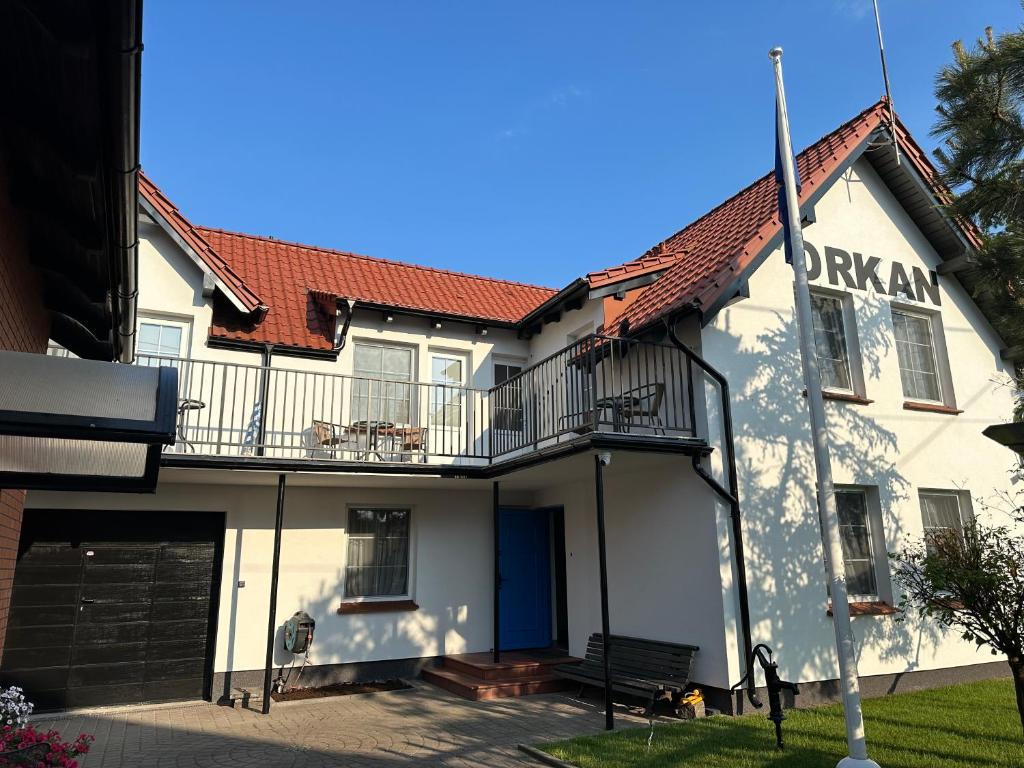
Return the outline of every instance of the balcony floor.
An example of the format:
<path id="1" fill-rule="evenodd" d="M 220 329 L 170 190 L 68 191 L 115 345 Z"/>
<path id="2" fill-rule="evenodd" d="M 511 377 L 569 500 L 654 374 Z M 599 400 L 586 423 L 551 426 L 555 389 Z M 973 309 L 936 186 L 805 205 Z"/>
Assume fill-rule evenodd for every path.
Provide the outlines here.
<path id="1" fill-rule="evenodd" d="M 377 474 L 434 476 L 474 479 L 491 479 L 561 458 L 591 451 L 610 450 L 704 456 L 712 450 L 704 439 L 673 437 L 656 435 L 595 432 L 511 456 L 496 459 L 488 463 L 463 463 L 372 462 L 314 458 L 279 458 L 263 456 L 234 456 L 181 453 L 165 453 L 162 457 L 161 466 L 179 468 L 226 469 L 314 473 Z"/>

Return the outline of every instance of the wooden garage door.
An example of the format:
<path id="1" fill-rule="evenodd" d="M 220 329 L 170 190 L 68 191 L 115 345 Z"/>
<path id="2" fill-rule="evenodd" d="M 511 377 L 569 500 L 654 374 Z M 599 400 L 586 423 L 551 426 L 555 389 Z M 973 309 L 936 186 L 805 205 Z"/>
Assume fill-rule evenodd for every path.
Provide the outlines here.
<path id="1" fill-rule="evenodd" d="M 26 510 L 15 574 L 10 613 L 0 672 L 0 685 L 21 685 L 39 710 L 201 697 L 208 692 L 224 515 L 199 513 L 109 512 L 54 510 Z"/>

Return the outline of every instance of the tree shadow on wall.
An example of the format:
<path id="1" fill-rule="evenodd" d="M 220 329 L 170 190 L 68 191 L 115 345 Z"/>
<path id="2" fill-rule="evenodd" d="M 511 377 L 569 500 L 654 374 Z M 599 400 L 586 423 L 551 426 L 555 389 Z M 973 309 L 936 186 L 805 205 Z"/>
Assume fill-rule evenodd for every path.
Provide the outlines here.
<path id="1" fill-rule="evenodd" d="M 737 337 L 725 330 L 706 329 L 722 359 L 728 360 L 740 495 L 753 640 L 768 643 L 776 652 L 783 678 L 804 681 L 830 680 L 838 676 L 833 628 L 828 609 L 827 578 L 816 499 L 816 477 L 797 330 L 795 320 L 773 312 L 752 348 L 741 348 Z M 890 511 L 909 497 L 909 484 L 893 465 L 900 448 L 896 435 L 872 418 L 872 410 L 852 403 L 826 402 L 832 467 L 837 481 L 876 490 L 886 548 L 873 547 L 880 599 L 893 601 L 887 553 L 904 533 L 900 519 Z M 942 636 L 933 626 L 895 622 L 892 616 L 867 616 L 853 619 L 858 655 L 887 660 L 906 660 L 904 672 L 917 667 L 921 644 Z M 883 306 L 876 304 L 859 312 L 858 325 L 861 358 L 867 380 L 877 379 L 881 361 L 891 346 L 892 332 Z"/>

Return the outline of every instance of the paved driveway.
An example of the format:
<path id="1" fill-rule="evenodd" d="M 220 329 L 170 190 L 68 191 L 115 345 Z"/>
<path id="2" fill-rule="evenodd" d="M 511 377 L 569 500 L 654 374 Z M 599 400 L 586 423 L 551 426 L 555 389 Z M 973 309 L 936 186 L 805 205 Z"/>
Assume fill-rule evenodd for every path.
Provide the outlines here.
<path id="1" fill-rule="evenodd" d="M 82 768 L 133 768 L 260 767 L 269 768 L 345 766 L 380 768 L 405 765 L 486 766 L 538 765 L 517 752 L 516 743 L 533 743 L 598 732 L 603 728 L 603 714 L 596 699 L 582 702 L 562 693 L 482 702 L 470 702 L 419 682 L 410 690 L 273 704 L 271 715 L 201 703 L 97 710 L 37 719 L 40 726 L 57 728 L 66 739 L 83 732 L 95 734 L 96 741 Z M 622 713 L 617 721 L 620 726 L 647 724 L 643 718 Z"/>

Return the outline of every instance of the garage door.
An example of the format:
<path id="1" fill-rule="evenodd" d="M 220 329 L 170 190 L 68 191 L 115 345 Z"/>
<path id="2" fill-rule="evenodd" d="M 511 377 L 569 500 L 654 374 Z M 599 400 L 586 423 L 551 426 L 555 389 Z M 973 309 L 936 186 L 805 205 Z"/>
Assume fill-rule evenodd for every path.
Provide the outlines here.
<path id="1" fill-rule="evenodd" d="M 0 668 L 0 685 L 20 685 L 39 710 L 167 700 L 208 696 L 224 521 L 222 514 L 25 510 L 4 651 Z"/>

